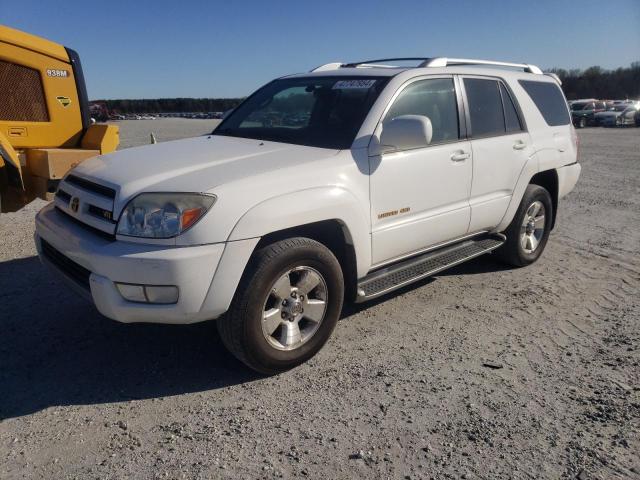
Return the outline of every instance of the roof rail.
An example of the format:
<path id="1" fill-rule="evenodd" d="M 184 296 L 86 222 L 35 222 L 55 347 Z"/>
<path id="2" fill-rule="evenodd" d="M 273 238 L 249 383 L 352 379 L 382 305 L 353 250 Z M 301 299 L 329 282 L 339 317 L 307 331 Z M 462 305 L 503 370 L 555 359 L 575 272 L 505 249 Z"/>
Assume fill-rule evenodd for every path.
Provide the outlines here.
<path id="1" fill-rule="evenodd" d="M 312 72 L 330 70 L 340 69 L 343 65 L 343 63 L 341 62 L 331 62 L 333 63 L 329 63 L 321 65 L 309 71 Z"/>
<path id="2" fill-rule="evenodd" d="M 422 67 L 444 67 L 452 65 L 480 65 L 501 66 L 518 68 L 522 68 L 525 72 L 537 74 L 543 74 L 542 70 L 537 66 L 529 64 L 483 60 L 439 57 L 438 57 L 437 58 L 427 59 L 419 66 Z"/>
<path id="3" fill-rule="evenodd" d="M 390 58 L 370 60 L 365 61 L 348 63 L 343 65 L 344 68 L 363 67 L 373 67 L 394 68 L 394 65 L 387 65 L 383 63 L 387 62 L 410 61 L 419 61 L 424 62 L 429 60 L 429 58 L 423 57 L 400 57 L 396 58 Z"/>
<path id="4" fill-rule="evenodd" d="M 400 57 L 398 58 L 390 58 L 348 63 L 334 62 L 325 64 L 315 68 L 311 72 L 331 70 L 342 68 L 397 68 L 397 66 L 385 64 L 385 62 L 412 61 L 420 61 L 419 67 L 445 67 L 455 65 L 479 65 L 500 66 L 524 69 L 525 72 L 536 74 L 543 74 L 542 70 L 537 66 L 530 64 L 471 59 L 439 57 L 432 58 L 422 57 Z"/>
<path id="5" fill-rule="evenodd" d="M 557 74 L 553 73 L 543 73 L 546 75 L 554 79 L 560 85 L 562 85 L 562 82 L 560 78 Z"/>

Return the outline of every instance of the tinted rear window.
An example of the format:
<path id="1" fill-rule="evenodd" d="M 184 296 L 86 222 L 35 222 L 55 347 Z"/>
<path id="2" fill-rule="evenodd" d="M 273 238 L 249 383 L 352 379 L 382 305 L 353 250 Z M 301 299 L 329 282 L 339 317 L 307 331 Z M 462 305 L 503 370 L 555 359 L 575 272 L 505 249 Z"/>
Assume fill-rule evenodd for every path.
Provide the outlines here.
<path id="1" fill-rule="evenodd" d="M 567 107 L 564 97 L 558 85 L 554 83 L 525 80 L 519 80 L 520 84 L 531 98 L 542 115 L 546 123 L 550 126 L 568 125 L 570 121 L 569 113 Z"/>
<path id="2" fill-rule="evenodd" d="M 498 82 L 493 80 L 465 78 L 464 84 L 468 101 L 472 135 L 474 138 L 494 135 L 502 135 L 505 131 L 505 124 L 501 96 Z"/>

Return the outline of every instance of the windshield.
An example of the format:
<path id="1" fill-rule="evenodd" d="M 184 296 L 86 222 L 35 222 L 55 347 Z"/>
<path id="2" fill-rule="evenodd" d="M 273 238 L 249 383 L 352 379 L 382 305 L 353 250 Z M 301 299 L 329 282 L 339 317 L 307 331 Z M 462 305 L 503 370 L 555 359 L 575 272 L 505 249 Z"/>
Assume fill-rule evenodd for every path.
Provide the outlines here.
<path id="1" fill-rule="evenodd" d="M 308 77 L 275 80 L 254 93 L 235 110 L 214 130 L 213 134 L 279 142 L 334 149 L 349 149 L 363 121 L 373 103 L 388 81 L 388 77 Z"/>
<path id="2" fill-rule="evenodd" d="M 586 107 L 592 105 L 589 103 L 575 103 L 571 105 L 571 110 L 576 111 L 584 109 Z"/>
<path id="3" fill-rule="evenodd" d="M 620 112 L 624 111 L 629 107 L 626 105 L 615 105 L 611 110 Z"/>

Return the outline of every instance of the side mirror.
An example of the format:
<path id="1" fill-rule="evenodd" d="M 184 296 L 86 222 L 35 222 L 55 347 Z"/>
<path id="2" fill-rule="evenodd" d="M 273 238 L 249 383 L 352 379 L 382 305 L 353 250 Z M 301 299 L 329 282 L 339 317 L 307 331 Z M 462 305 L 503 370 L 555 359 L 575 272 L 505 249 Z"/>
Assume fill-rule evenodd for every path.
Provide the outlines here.
<path id="1" fill-rule="evenodd" d="M 380 138 L 380 149 L 381 153 L 405 150 L 424 147 L 428 146 L 431 142 L 433 133 L 432 124 L 428 117 L 419 115 L 401 115 L 383 124 L 383 129 Z"/>

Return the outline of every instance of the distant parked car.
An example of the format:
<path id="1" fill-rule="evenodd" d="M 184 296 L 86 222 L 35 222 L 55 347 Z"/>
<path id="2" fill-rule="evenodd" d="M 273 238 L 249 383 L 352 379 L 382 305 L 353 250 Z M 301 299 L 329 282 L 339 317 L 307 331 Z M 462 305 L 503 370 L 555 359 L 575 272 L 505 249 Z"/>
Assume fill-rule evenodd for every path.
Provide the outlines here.
<path id="1" fill-rule="evenodd" d="M 629 104 L 618 104 L 607 111 L 596 113 L 594 117 L 596 125 L 608 127 L 634 125 L 636 116 L 638 109 L 636 106 Z"/>
<path id="2" fill-rule="evenodd" d="M 570 105 L 572 118 L 574 125 L 579 128 L 596 125 L 595 116 L 597 113 L 606 111 L 606 106 L 604 102 L 596 100 L 597 101 L 586 101 L 574 102 Z"/>

